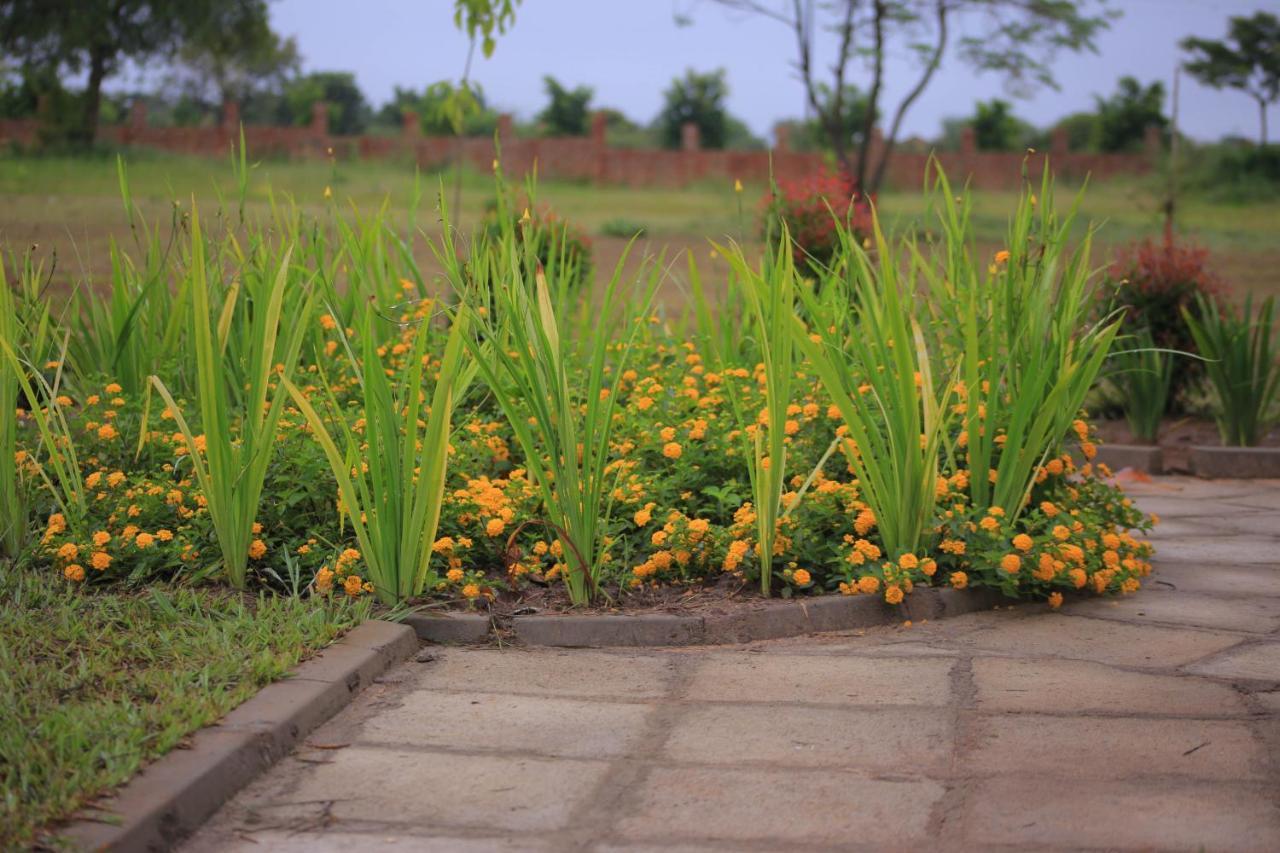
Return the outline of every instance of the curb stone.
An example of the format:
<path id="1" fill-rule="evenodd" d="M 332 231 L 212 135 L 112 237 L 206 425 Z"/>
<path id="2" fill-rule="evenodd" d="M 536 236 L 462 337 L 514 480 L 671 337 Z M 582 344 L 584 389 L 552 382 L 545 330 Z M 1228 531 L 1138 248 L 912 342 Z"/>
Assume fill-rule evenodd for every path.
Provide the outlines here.
<path id="1" fill-rule="evenodd" d="M 404 624 L 412 628 L 420 640 L 439 644 L 484 642 L 489 638 L 492 626 L 489 614 L 441 614 L 435 615 L 413 614 L 404 618 Z"/>
<path id="2" fill-rule="evenodd" d="M 215 723 L 192 734 L 190 748 L 177 748 L 141 769 L 129 782 L 94 808 L 86 810 L 58 834 L 78 850 L 142 851 L 169 850 L 193 831 L 259 773 L 288 753 L 300 740 L 350 702 L 381 673 L 418 650 L 418 639 L 408 626 L 372 620 L 362 624 L 312 658 L 297 666 L 286 679 L 271 683 Z"/>
<path id="3" fill-rule="evenodd" d="M 1190 451 L 1190 467 L 1197 477 L 1211 479 L 1247 479 L 1280 477 L 1280 448 L 1270 447 L 1241 447 L 1193 446 Z"/>
<path id="4" fill-rule="evenodd" d="M 964 614 L 1015 601 L 995 590 L 982 588 L 959 590 L 948 588 L 919 587 L 895 607 L 884 603 L 879 597 L 834 595 L 753 602 L 738 608 L 701 615 L 684 615 L 676 613 L 519 615 L 509 618 L 510 639 L 527 646 L 594 648 L 607 647 L 655 647 L 734 644 L 828 632 L 854 630 L 912 620 L 935 619 Z M 493 639 L 493 619 L 484 614 L 412 615 L 405 620 L 423 641 L 435 643 L 484 643 Z"/>
<path id="5" fill-rule="evenodd" d="M 1161 475 L 1164 469 L 1162 448 L 1158 446 L 1114 444 L 1102 444 L 1097 449 L 1097 455 L 1093 461 L 1105 464 L 1114 471 L 1128 468 L 1152 475 Z"/>

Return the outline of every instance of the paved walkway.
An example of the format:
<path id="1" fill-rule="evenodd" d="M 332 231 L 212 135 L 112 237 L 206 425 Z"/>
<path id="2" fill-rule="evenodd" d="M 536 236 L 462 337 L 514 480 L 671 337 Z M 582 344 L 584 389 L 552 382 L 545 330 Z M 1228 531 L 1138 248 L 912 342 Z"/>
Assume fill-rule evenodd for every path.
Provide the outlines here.
<path id="1" fill-rule="evenodd" d="M 1131 488 L 1145 508 L 1159 512 L 1157 572 L 1143 591 L 1123 599 L 1068 604 L 1059 614 L 1028 604 L 921 625 L 714 649 L 590 651 L 447 649 L 397 668 L 220 812 L 187 847 L 191 851 L 559 851 L 1089 848 L 1093 849 L 1280 850 L 1280 483 L 1204 482 L 1169 478 Z"/>

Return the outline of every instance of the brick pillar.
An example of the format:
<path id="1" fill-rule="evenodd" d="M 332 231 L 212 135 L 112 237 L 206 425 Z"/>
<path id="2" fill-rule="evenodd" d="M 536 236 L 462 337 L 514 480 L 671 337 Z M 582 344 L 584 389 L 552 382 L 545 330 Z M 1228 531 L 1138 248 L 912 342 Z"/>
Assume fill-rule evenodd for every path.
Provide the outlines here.
<path id="1" fill-rule="evenodd" d="M 607 115 L 602 111 L 595 111 L 591 117 L 590 132 L 590 138 L 592 142 L 595 154 L 594 175 L 596 182 L 602 182 L 606 179 L 608 170 Z"/>
<path id="2" fill-rule="evenodd" d="M 597 145 L 602 146 L 606 144 L 607 128 L 607 115 L 602 111 L 597 111 L 592 114 L 589 134 L 592 141 Z"/>
<path id="3" fill-rule="evenodd" d="M 1148 125 L 1144 132 L 1144 151 L 1148 159 L 1153 162 L 1158 162 L 1162 155 L 1164 148 L 1163 131 L 1158 125 Z"/>
<path id="4" fill-rule="evenodd" d="M 130 106 L 128 122 L 130 132 L 136 132 L 147 128 L 147 107 L 145 101 L 140 98 L 135 98 Z"/>
<path id="5" fill-rule="evenodd" d="M 974 155 L 977 151 L 976 140 L 976 134 L 974 130 L 971 126 L 964 126 L 960 132 L 960 153 L 966 157 Z"/>
<path id="6" fill-rule="evenodd" d="M 1060 158 L 1069 153 L 1070 147 L 1069 135 L 1066 127 L 1062 126 L 1058 126 L 1051 131 L 1050 151 L 1053 158 Z"/>
<path id="7" fill-rule="evenodd" d="M 498 116 L 496 130 L 500 141 L 505 144 L 514 139 L 514 125 L 512 116 L 506 112 Z"/>
<path id="8" fill-rule="evenodd" d="M 240 126 L 240 111 L 238 102 L 230 99 L 223 102 L 221 111 L 220 124 L 221 128 L 225 131 L 234 134 L 238 134 Z"/>
<path id="9" fill-rule="evenodd" d="M 409 138 L 414 138 L 420 135 L 421 129 L 421 125 L 418 115 L 414 110 L 402 110 L 402 136 Z"/>
<path id="10" fill-rule="evenodd" d="M 328 104 L 323 101 L 318 101 L 313 104 L 310 126 L 312 133 L 317 136 L 324 137 L 328 136 L 329 132 L 329 125 Z"/>
<path id="11" fill-rule="evenodd" d="M 700 138 L 700 131 L 697 125 L 692 122 L 685 122 L 681 128 L 681 150 L 695 152 L 700 150 L 701 141 Z"/>
<path id="12" fill-rule="evenodd" d="M 775 139 L 774 150 L 780 153 L 788 153 L 791 149 L 791 142 L 790 138 L 791 128 L 788 123 L 777 123 L 774 127 L 774 135 Z"/>

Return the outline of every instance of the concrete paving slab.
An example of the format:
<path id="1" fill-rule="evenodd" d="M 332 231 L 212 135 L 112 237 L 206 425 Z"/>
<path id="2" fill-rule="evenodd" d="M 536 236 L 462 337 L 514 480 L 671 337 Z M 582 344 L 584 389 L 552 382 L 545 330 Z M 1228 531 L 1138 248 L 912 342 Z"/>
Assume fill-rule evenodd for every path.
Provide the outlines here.
<path id="1" fill-rule="evenodd" d="M 1018 714 L 979 717 L 972 724 L 970 740 L 975 745 L 962 758 L 967 768 L 980 775 L 1026 774 L 1041 778 L 1059 777 L 1076 784 L 1085 779 L 1127 779 L 1174 776 L 1202 779 L 1264 781 L 1268 771 L 1265 753 L 1246 722 L 1185 719 L 1074 717 Z"/>
<path id="2" fill-rule="evenodd" d="M 1196 677 L 1150 674 L 1123 670 L 1093 662 L 1049 659 L 977 658 L 972 661 L 972 674 L 976 689 L 976 706 L 985 711 L 1006 711 L 1095 714 L 1217 716 L 1242 716 L 1248 713 L 1242 695 L 1227 686 Z"/>
<path id="3" fill-rule="evenodd" d="M 1270 523 L 1280 527 L 1280 483 L 1217 483 L 1159 477 L 1133 488 L 1142 507 L 1168 506 L 1173 520 L 1158 536 L 1157 571 L 1141 591 L 1121 600 L 1076 600 L 1054 614 L 1042 603 L 1005 605 L 950 618 L 892 624 L 844 634 L 756 642 L 739 649 L 696 647 L 662 650 L 445 649 L 430 663 L 404 664 L 311 736 L 309 743 L 249 787 L 206 826 L 188 848 L 199 853 L 227 850 L 540 850 L 701 853 L 746 850 L 940 849 L 1277 850 L 1280 842 L 1280 565 L 1257 561 L 1272 547 Z"/>
<path id="4" fill-rule="evenodd" d="M 530 838 L 423 836 L 407 835 L 393 829 L 381 832 L 345 832 L 341 831 L 297 832 L 278 831 L 248 832 L 215 840 L 215 846 L 190 846 L 189 853 L 268 853 L 366 853 L 495 853 L 549 853 L 559 849 L 554 841 Z"/>
<path id="5" fill-rule="evenodd" d="M 883 660 L 850 657 L 790 656 L 741 653 L 710 653 L 697 660 L 684 695 L 690 700 L 713 701 L 808 703 L 865 706 L 888 705 L 947 705 L 950 700 L 950 673 L 952 662 L 946 659 L 904 659 L 888 663 Z"/>
<path id="6" fill-rule="evenodd" d="M 925 841 L 930 808 L 943 795 L 944 787 L 936 781 L 874 779 L 848 772 L 827 771 L 659 768 L 646 778 L 617 824 L 618 835 L 625 840 L 664 840 L 695 841 L 712 838 L 730 842 L 769 841 L 782 848 L 791 843 L 846 845 L 856 838 L 857 843 L 902 846 Z"/>
<path id="7" fill-rule="evenodd" d="M 957 637 L 957 643 L 970 648 L 1004 652 L 1021 656 L 1054 657 L 1096 661 L 1115 665 L 1141 667 L 1169 667 L 1189 663 L 1234 645 L 1242 639 L 1237 635 L 1198 629 L 1144 626 L 1052 613 L 1008 621 L 1002 625 L 986 628 Z"/>
<path id="8" fill-rule="evenodd" d="M 1280 629 L 1280 607 L 1264 598 L 1228 599 L 1188 593 L 1178 593 L 1158 586 L 1146 594 L 1092 599 L 1071 603 L 1065 610 L 1072 615 L 1121 620 L 1137 624 L 1163 623 L 1259 633 L 1265 634 Z"/>
<path id="9" fill-rule="evenodd" d="M 828 767 L 897 773 L 925 774 L 946 772 L 952 747 L 951 715 L 946 709 L 917 708 L 861 709 L 792 707 L 776 719 L 760 707 L 711 705 L 689 709 L 674 723 L 661 755 L 669 761 L 711 764 Z"/>
<path id="10" fill-rule="evenodd" d="M 1247 679 L 1280 683 L 1280 642 L 1261 642 L 1242 645 L 1187 667 L 1186 671 L 1194 674 L 1233 679 Z"/>
<path id="11" fill-rule="evenodd" d="M 451 828 L 499 829 L 513 832 L 555 830 L 566 826 L 575 807 L 586 800 L 600 784 L 609 766 L 605 762 L 441 752 L 416 749 L 389 749 L 354 746 L 333 752 L 331 763 L 317 765 L 299 779 L 291 801 L 327 804 L 325 814 L 338 821 L 372 821 L 440 830 Z"/>
<path id="12" fill-rule="evenodd" d="M 422 689 L 431 690 L 515 692 L 552 695 L 641 699 L 658 697 L 664 694 L 674 670 L 670 658 L 638 654 L 620 658 L 619 653 L 578 650 L 528 650 L 508 648 L 501 650 L 477 649 L 448 649 L 437 652 L 438 658 L 423 675 L 420 685 Z"/>
<path id="13" fill-rule="evenodd" d="M 979 784 L 964 802 L 966 839 L 959 847 L 979 848 L 1002 843 L 1019 848 L 1084 848 L 1110 850 L 1273 851 L 1280 840 L 1280 811 L 1264 788 L 1204 783 L 1137 784 L 1119 781 L 1082 783 L 1024 776 L 989 780 Z"/>
<path id="14" fill-rule="evenodd" d="M 1179 562 L 1171 558 L 1177 554 L 1172 552 L 1166 557 L 1157 557 L 1155 573 L 1147 580 L 1146 585 L 1160 589 L 1172 588 L 1179 592 L 1194 593 L 1203 593 L 1208 595 L 1253 598 L 1263 597 L 1280 598 L 1280 569 L 1264 566 L 1240 566 L 1224 565 L 1219 562 Z"/>
<path id="15" fill-rule="evenodd" d="M 1196 537 L 1160 542 L 1157 559 L 1175 559 L 1179 562 L 1228 562 L 1224 557 L 1225 550 L 1224 539 L 1213 537 Z M 1232 564 L 1243 564 L 1275 567 L 1280 566 L 1280 538 L 1264 536 L 1236 535 L 1231 537 L 1229 546 Z"/>
<path id="16" fill-rule="evenodd" d="M 360 730 L 359 741 L 385 744 L 410 743 L 426 747 L 452 748 L 464 744 L 473 749 L 501 752 L 531 752 L 554 757 L 603 758 L 622 754 L 633 748 L 643 734 L 650 706 L 642 704 L 595 702 L 569 699 L 487 693 L 443 693 L 421 689 L 407 695 L 400 707 L 372 716 Z"/>

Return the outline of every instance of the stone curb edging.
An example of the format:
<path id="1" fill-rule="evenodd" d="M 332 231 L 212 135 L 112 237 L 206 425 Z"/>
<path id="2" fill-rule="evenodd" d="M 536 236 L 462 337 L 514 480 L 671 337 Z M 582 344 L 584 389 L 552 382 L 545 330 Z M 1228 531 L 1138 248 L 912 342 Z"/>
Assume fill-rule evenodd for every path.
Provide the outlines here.
<path id="1" fill-rule="evenodd" d="M 836 596 L 761 602 L 733 611 L 703 615 L 688 615 L 661 613 L 630 615 L 575 614 L 515 616 L 506 621 L 514 640 L 527 645 L 566 647 L 631 647 L 733 644 L 806 635 L 811 633 L 852 630 L 910 620 L 935 619 L 989 609 L 1004 601 L 1013 601 L 990 589 L 957 589 L 922 587 L 910 594 L 900 606 L 889 606 L 877 596 Z M 435 643 L 476 643 L 489 641 L 495 632 L 495 618 L 485 614 L 414 615 L 404 620 L 422 640 Z"/>
<path id="2" fill-rule="evenodd" d="M 143 768 L 125 786 L 92 810 L 86 810 L 59 834 L 77 850 L 146 851 L 171 849 L 263 770 L 287 754 L 303 738 L 345 706 L 377 676 L 418 650 L 418 639 L 408 626 L 369 620 L 294 669 L 287 678 L 269 684 L 216 723 L 193 734 L 189 748 L 177 748 Z"/>
<path id="3" fill-rule="evenodd" d="M 1208 479 L 1230 478 L 1235 479 L 1280 478 L 1280 447 L 1245 447 L 1193 446 L 1190 451 L 1190 467 L 1195 476 Z"/>
<path id="4" fill-rule="evenodd" d="M 1103 444 L 1097 447 L 1097 454 L 1094 461 L 1105 464 L 1114 471 L 1128 468 L 1152 475 L 1161 475 L 1164 469 L 1162 448 L 1158 446 L 1114 444 Z"/>

